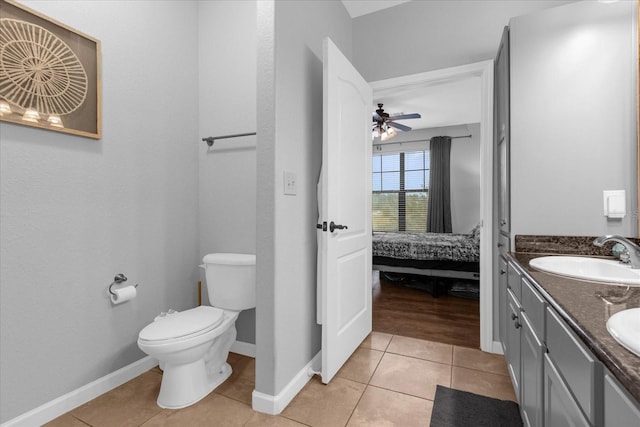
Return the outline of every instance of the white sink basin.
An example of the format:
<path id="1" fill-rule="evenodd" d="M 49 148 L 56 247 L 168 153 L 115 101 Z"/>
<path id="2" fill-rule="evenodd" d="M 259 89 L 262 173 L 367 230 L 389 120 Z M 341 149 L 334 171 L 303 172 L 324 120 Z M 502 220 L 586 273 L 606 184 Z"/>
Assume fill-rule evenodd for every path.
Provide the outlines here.
<path id="1" fill-rule="evenodd" d="M 547 256 L 533 259 L 529 262 L 530 266 L 542 271 L 572 278 L 602 282 L 612 284 L 622 284 L 640 286 L 640 269 L 632 269 L 630 265 L 621 264 L 618 260 L 613 260 L 583 257 L 561 256 Z"/>
<path id="2" fill-rule="evenodd" d="M 640 356 L 640 308 L 632 308 L 616 313 L 609 318 L 606 325 L 609 332 L 616 341 L 633 353 Z"/>

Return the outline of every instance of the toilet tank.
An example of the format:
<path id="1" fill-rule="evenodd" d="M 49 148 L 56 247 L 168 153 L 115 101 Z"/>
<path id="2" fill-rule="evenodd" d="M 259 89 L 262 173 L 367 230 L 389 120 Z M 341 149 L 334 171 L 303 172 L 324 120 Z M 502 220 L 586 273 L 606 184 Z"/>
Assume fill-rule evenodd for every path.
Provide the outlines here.
<path id="1" fill-rule="evenodd" d="M 210 304 L 215 307 L 231 310 L 243 310 L 256 307 L 256 280 L 255 269 L 256 259 L 255 255 L 249 254 L 221 253 L 207 254 L 203 259 L 205 270 L 205 276 Z"/>

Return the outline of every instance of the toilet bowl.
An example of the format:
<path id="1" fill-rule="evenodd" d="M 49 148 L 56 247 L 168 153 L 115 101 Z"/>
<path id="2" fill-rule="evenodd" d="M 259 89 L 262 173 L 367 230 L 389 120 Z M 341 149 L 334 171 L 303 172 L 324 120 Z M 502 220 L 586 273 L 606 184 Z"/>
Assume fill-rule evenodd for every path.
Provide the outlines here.
<path id="1" fill-rule="evenodd" d="M 161 408 L 178 409 L 191 405 L 202 399 L 227 379 L 232 373 L 231 366 L 226 362 L 229 351 L 236 338 L 235 322 L 241 310 L 255 307 L 255 255 L 235 254 L 208 254 L 203 260 L 206 273 L 207 288 L 212 306 L 201 306 L 179 312 L 171 311 L 162 314 L 140 331 L 138 338 L 138 347 L 150 356 L 158 360 L 163 373 L 162 381 L 157 403 Z"/>

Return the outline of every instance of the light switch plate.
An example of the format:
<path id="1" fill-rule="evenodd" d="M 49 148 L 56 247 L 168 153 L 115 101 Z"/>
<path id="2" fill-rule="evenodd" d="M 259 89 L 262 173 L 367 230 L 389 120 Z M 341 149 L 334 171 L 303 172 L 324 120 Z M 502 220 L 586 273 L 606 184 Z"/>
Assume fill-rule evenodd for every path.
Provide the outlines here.
<path id="1" fill-rule="evenodd" d="M 293 172 L 284 171 L 284 194 L 287 195 L 296 195 L 297 189 L 297 183 L 296 174 Z"/>

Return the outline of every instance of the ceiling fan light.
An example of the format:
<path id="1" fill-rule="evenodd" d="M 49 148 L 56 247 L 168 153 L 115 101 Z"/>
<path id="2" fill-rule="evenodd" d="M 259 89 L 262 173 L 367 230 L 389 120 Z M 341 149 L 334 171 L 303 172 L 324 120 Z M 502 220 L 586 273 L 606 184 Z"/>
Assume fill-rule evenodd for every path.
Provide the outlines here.
<path id="1" fill-rule="evenodd" d="M 391 138 L 388 133 L 389 132 L 384 132 L 383 134 L 382 132 L 381 139 L 383 142 L 386 141 Z"/>
<path id="2" fill-rule="evenodd" d="M 388 138 L 392 138 L 397 135 L 397 133 L 395 129 L 393 127 L 389 126 L 387 130 L 387 132 Z"/>

